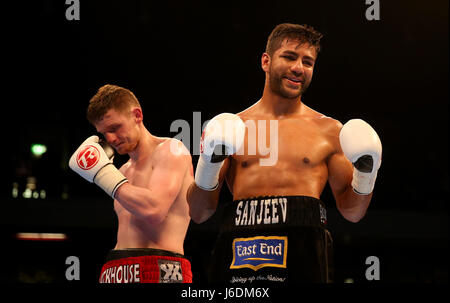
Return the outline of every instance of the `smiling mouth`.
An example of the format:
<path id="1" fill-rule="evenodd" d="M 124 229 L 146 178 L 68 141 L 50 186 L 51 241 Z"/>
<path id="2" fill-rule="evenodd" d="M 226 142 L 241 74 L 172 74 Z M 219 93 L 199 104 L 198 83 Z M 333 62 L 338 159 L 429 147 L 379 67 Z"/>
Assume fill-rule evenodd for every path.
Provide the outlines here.
<path id="1" fill-rule="evenodd" d="M 283 77 L 288 80 L 288 84 L 289 82 L 292 86 L 293 85 L 297 86 L 301 84 L 303 85 L 304 84 L 304 80 L 299 79 L 291 77 Z"/>

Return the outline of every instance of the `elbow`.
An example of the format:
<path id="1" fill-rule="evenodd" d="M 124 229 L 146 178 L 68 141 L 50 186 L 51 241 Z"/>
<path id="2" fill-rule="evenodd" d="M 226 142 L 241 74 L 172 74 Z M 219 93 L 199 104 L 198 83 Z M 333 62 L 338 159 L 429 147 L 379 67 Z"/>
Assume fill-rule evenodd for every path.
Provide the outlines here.
<path id="1" fill-rule="evenodd" d="M 193 211 L 192 212 L 192 208 L 189 208 L 189 215 L 192 221 L 197 224 L 200 224 L 206 221 L 206 218 L 197 212 Z"/>
<path id="2" fill-rule="evenodd" d="M 162 196 L 156 197 L 147 203 L 147 207 L 144 212 L 144 216 L 146 221 L 153 225 L 159 225 L 163 223 L 166 219 L 168 215 L 170 209 L 172 205 L 176 198 L 176 194 L 173 192 L 169 192 L 169 195 Z"/>
<path id="3" fill-rule="evenodd" d="M 350 222 L 353 223 L 357 223 L 365 216 L 365 212 L 362 213 L 338 208 L 339 211 L 344 218 L 345 219 Z"/>
<path id="4" fill-rule="evenodd" d="M 203 222 L 199 219 L 202 219 L 190 210 L 192 209 L 189 209 L 189 215 L 191 219 L 194 223 L 199 224 Z"/>
<path id="5" fill-rule="evenodd" d="M 191 207 L 189 207 L 189 215 L 194 223 L 199 224 L 203 223 L 209 219 L 215 213 L 215 209 L 210 209 L 208 208 L 200 210 L 201 209 L 194 209 Z"/>
<path id="6" fill-rule="evenodd" d="M 167 212 L 159 208 L 154 208 L 152 209 L 147 211 L 143 214 L 143 218 L 144 220 L 152 225 L 159 225 L 163 223 L 167 216 Z"/>
<path id="7" fill-rule="evenodd" d="M 187 192 L 186 199 L 188 205 L 189 211 L 189 215 L 192 221 L 197 224 L 200 224 L 206 221 L 208 218 L 204 213 L 204 208 L 203 210 L 202 205 L 199 205 L 199 202 L 193 198 L 192 193 L 194 186 L 195 182 L 190 187 Z"/>
<path id="8" fill-rule="evenodd" d="M 352 223 L 358 223 L 362 218 L 362 216 L 350 215 L 343 215 L 344 218 L 348 221 Z"/>
<path id="9" fill-rule="evenodd" d="M 200 219 L 202 218 L 198 218 L 194 216 L 191 216 L 191 219 L 194 223 L 199 224 L 203 223 L 205 221 Z"/>

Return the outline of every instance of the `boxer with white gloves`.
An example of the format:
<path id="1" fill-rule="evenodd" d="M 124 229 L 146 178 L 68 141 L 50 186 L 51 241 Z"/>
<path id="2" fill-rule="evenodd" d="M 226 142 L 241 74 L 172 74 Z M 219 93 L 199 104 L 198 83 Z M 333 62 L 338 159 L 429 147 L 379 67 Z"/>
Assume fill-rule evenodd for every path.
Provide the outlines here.
<path id="1" fill-rule="evenodd" d="M 118 218 L 117 242 L 113 250 L 108 253 L 106 262 L 102 268 L 99 283 L 114 283 L 147 282 L 155 283 L 178 282 L 192 282 L 192 274 L 189 260 L 184 257 L 184 241 L 190 220 L 186 194 L 188 187 L 194 179 L 190 153 L 179 140 L 154 136 L 144 127 L 142 109 L 139 102 L 132 92 L 127 89 L 113 85 L 105 85 L 99 89 L 90 101 L 86 117 L 104 137 L 108 144 L 99 140 L 99 136 L 91 136 L 80 145 L 69 161 L 70 168 L 87 180 L 96 184 L 114 199 L 114 209 Z M 128 154 L 130 158 L 119 170 L 114 166 L 111 146 L 121 155 Z"/>
<path id="2" fill-rule="evenodd" d="M 208 220 L 216 211 L 222 185 L 226 182 L 234 200 L 224 203 L 219 234 L 212 255 L 210 282 L 216 283 L 301 282 L 332 282 L 332 239 L 327 227 L 326 203 L 319 199 L 328 181 L 338 210 L 346 220 L 356 223 L 364 217 L 371 201 L 375 181 L 381 162 L 381 143 L 375 131 L 363 120 L 351 120 L 345 125 L 312 109 L 303 103 L 302 96 L 311 82 L 315 64 L 320 48 L 321 34 L 308 25 L 280 24 L 273 30 L 268 39 L 266 49 L 261 58 L 261 66 L 266 78 L 262 98 L 249 108 L 237 114 L 247 127 L 245 132 L 241 131 L 241 122 L 230 128 L 238 134 L 245 133 L 241 148 L 243 152 L 233 153 L 234 148 L 226 148 L 226 159 L 222 162 L 210 161 L 210 156 L 200 155 L 194 182 L 190 186 L 187 195 L 192 221 L 199 223 Z M 277 160 L 269 165 L 259 164 L 268 157 L 265 151 L 257 150 L 255 155 L 252 147 L 267 144 L 268 135 L 273 130 L 271 125 L 277 125 L 276 137 L 270 136 L 270 151 L 276 150 Z M 216 139 L 222 132 L 211 131 L 207 126 L 202 138 L 203 142 L 218 142 L 219 147 L 224 142 Z M 250 125 L 256 125 L 256 129 L 251 130 Z"/>

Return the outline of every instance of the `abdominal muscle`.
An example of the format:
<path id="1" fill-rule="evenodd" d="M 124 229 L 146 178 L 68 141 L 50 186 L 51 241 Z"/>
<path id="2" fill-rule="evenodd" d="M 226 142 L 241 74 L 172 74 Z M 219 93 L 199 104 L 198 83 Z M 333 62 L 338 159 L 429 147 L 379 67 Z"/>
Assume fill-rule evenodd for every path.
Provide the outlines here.
<path id="1" fill-rule="evenodd" d="M 294 168 L 292 164 L 288 163 L 284 164 L 281 159 L 276 166 L 268 167 L 263 167 L 256 164 L 248 165 L 245 169 L 239 166 L 232 168 L 232 177 L 227 180 L 230 188 L 233 194 L 233 200 L 245 199 L 253 197 L 264 196 L 308 196 L 320 199 L 320 196 L 326 184 L 328 175 L 325 163 L 312 168 Z"/>
<path id="2" fill-rule="evenodd" d="M 117 243 L 114 249 L 141 248 L 149 248 L 160 249 L 182 254 L 184 253 L 182 244 L 184 239 L 185 231 L 178 230 L 177 226 L 185 226 L 186 224 L 185 219 L 169 212 L 167 216 L 163 222 L 158 224 L 152 224 L 136 217 L 126 210 L 115 200 L 115 208 L 118 219 L 118 223 Z"/>

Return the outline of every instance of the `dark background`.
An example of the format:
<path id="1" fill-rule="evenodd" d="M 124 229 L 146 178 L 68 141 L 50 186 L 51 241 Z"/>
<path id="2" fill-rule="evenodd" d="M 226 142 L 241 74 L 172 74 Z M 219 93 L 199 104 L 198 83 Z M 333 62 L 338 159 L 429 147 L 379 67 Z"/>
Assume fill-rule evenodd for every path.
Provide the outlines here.
<path id="1" fill-rule="evenodd" d="M 0 257 L 7 261 L 0 273 L 0 282 L 65 282 L 66 258 L 73 255 L 80 258 L 81 283 L 96 283 L 106 252 L 114 246 L 117 224 L 111 201 L 101 190 L 78 176 L 67 167 L 68 159 L 81 142 L 96 131 L 84 118 L 88 101 L 100 86 L 109 83 L 123 86 L 133 91 L 142 104 L 145 124 L 154 135 L 174 137 L 177 133 L 170 131 L 170 124 L 177 119 L 184 119 L 192 125 L 193 112 L 202 112 L 202 122 L 221 112 L 240 112 L 261 98 L 264 81 L 260 60 L 268 36 L 275 25 L 285 22 L 311 25 L 324 34 L 312 84 L 303 98 L 304 103 L 322 113 L 344 122 L 352 118 L 363 118 L 376 129 L 383 143 L 383 159 L 371 205 L 366 216 L 357 225 L 346 221 L 338 213 L 328 185 L 321 197 L 328 207 L 330 229 L 334 238 L 335 256 L 335 281 L 340 283 L 349 278 L 356 282 L 365 282 L 366 257 L 378 256 L 381 267 L 381 282 L 448 282 L 448 196 L 449 192 L 448 139 L 448 1 L 381 1 L 380 21 L 369 21 L 364 17 L 367 6 L 364 0 L 344 1 L 188 1 L 81 1 L 80 21 L 67 21 L 65 0 L 3 3 L 2 33 L 3 111 L 2 131 L 4 172 L 1 190 L 0 234 L 2 246 Z M 221 210 L 219 206 L 218 213 L 202 225 L 191 224 L 185 242 L 185 253 L 192 263 L 195 282 L 203 282 Z M 66 242 L 22 241 L 16 238 L 17 232 L 62 232 L 68 235 Z M 37 191 L 46 190 L 46 199 L 21 198 L 29 176 L 37 178 Z M 49 149 L 40 159 L 33 158 L 29 149 L 32 143 L 45 143 Z M 12 197 L 13 182 L 19 185 L 19 198 Z M 224 186 L 222 201 L 229 200 L 231 196 Z M 119 165 L 128 159 L 117 156 L 114 162 Z"/>

